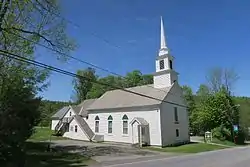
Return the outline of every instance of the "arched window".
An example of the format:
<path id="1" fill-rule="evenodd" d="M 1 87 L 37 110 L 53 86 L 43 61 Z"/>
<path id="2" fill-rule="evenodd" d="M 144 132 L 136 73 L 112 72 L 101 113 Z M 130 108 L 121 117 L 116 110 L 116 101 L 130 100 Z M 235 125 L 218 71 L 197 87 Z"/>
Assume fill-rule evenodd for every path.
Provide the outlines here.
<path id="1" fill-rule="evenodd" d="M 96 116 L 95 119 L 95 132 L 98 133 L 99 131 L 99 120 L 100 120 L 98 116 Z"/>
<path id="2" fill-rule="evenodd" d="M 76 124 L 75 126 L 75 132 L 77 132 L 77 128 L 78 128 Z"/>
<path id="3" fill-rule="evenodd" d="M 69 116 L 72 116 L 71 110 L 69 113 Z"/>
<path id="4" fill-rule="evenodd" d="M 128 118 L 126 114 L 122 117 L 123 125 L 123 134 L 128 134 Z"/>
<path id="5" fill-rule="evenodd" d="M 108 133 L 112 133 L 112 123 L 113 119 L 111 115 L 108 117 Z"/>

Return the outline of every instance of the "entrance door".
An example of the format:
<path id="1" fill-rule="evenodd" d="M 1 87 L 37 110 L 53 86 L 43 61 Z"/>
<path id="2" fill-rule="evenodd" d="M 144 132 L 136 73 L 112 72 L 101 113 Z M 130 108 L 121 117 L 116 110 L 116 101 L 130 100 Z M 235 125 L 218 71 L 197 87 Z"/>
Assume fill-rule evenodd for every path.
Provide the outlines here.
<path id="1" fill-rule="evenodd" d="M 138 131 L 139 127 L 138 125 L 139 125 L 137 121 L 135 121 L 132 125 L 132 140 L 133 144 L 139 143 L 139 129 Z"/>

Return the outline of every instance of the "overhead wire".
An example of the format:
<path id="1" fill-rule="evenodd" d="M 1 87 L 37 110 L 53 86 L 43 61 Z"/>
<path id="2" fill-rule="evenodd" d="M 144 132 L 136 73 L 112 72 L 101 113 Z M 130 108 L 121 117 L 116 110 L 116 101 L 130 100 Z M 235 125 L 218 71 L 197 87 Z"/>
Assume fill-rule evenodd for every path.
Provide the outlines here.
<path id="1" fill-rule="evenodd" d="M 80 62 L 91 66 L 98 69 L 109 73 L 120 77 L 125 78 L 125 77 L 121 75 L 111 71 L 103 68 L 101 67 L 88 62 L 77 58 L 63 53 L 64 56 L 68 57 Z M 53 12 L 53 10 L 48 11 L 55 16 L 62 19 L 63 20 L 67 22 L 77 28 L 80 29 L 81 27 L 80 25 L 74 22 L 73 21 L 62 16 L 58 13 Z M 96 33 L 91 31 L 90 34 L 95 37 L 101 40 L 109 45 L 110 45 L 117 48 L 121 48 L 121 47 L 110 42 L 109 41 L 109 40 L 99 37 Z M 38 43 L 37 44 L 50 50 L 55 51 L 60 54 L 63 54 L 54 49 L 42 44 Z M 158 89 L 154 87 L 149 85 L 145 85 L 145 86 L 150 87 L 154 89 Z M 163 89 L 159 89 L 157 90 L 162 91 L 166 93 L 172 93 L 162 90 Z M 23 37 L 21 36 L 21 38 L 25 38 Z M 52 6 L 53 8 L 55 7 L 53 6 Z M 31 39 L 30 42 L 32 41 Z M 26 40 L 28 40 L 27 38 Z"/>
<path id="2" fill-rule="evenodd" d="M 95 68 L 106 72 L 116 76 L 120 77 L 124 79 L 125 79 L 127 78 L 119 74 L 106 69 L 99 66 L 95 65 L 91 63 L 75 57 L 70 55 L 57 50 L 46 45 L 39 43 L 36 42 L 30 39 L 24 37 L 18 34 L 14 33 L 10 31 L 4 31 L 7 33 L 11 34 L 28 41 L 40 46 L 57 53 L 69 58 L 70 58 L 77 61 L 88 65 Z M 156 89 L 159 91 L 160 91 L 171 94 L 171 92 L 168 92 L 164 90 L 155 88 L 155 87 L 148 85 L 144 85 L 151 88 Z"/>
<path id="3" fill-rule="evenodd" d="M 187 108 L 187 106 L 172 102 L 164 100 L 150 96 L 136 92 L 117 86 L 112 85 L 102 82 L 91 79 L 87 77 L 76 74 L 59 68 L 39 62 L 39 61 L 32 60 L 18 55 L 4 50 L 0 50 L 0 53 L 3 53 L 3 56 L 9 57 L 9 58 L 24 62 L 28 63 L 29 64 L 43 68 L 48 69 L 55 72 L 69 76 L 76 78 L 81 78 L 89 81 L 93 83 L 99 84 L 104 86 L 108 86 L 113 88 L 118 89 L 125 92 L 130 93 L 143 97 L 155 100 L 166 103 L 179 106 L 186 108 Z"/>
<path id="4" fill-rule="evenodd" d="M 5 32 L 10 33 L 23 39 L 45 48 L 62 55 L 66 57 L 70 58 L 79 62 L 83 63 L 100 70 L 104 71 L 113 75 L 118 76 L 124 79 L 126 79 L 127 78 L 119 74 L 106 69 L 83 60 L 70 55 L 62 52 L 53 48 L 49 47 L 46 45 L 39 43 L 36 42 L 30 39 L 24 37 L 20 35 L 9 31 L 5 31 Z M 62 16 L 58 13 L 56 13 L 52 11 L 50 11 L 50 13 L 63 20 L 67 22 L 80 29 L 82 27 L 78 24 L 77 24 L 69 19 L 66 18 Z M 110 45 L 114 45 L 112 46 L 119 48 L 121 47 L 117 45 L 115 45 L 111 43 L 107 40 L 98 36 L 96 33 L 92 32 L 90 34 L 101 40 Z M 144 85 L 151 88 L 156 89 L 159 91 L 161 91 L 170 94 L 174 96 L 177 96 L 171 92 L 166 91 L 161 89 L 158 89 L 154 87 L 149 85 Z M 181 95 L 180 97 L 182 97 Z"/>

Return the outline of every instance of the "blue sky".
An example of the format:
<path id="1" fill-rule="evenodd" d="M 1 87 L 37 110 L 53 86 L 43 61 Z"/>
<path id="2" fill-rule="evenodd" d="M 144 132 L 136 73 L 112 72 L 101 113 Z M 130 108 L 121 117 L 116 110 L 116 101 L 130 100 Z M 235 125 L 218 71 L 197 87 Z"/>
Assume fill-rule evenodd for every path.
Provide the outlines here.
<path id="1" fill-rule="evenodd" d="M 236 95 L 246 96 L 250 96 L 250 91 L 249 87 L 250 83 L 249 47 L 250 41 L 250 1 L 224 0 L 213 0 L 209 1 L 191 0 L 187 1 L 177 0 L 103 0 L 73 0 L 75 1 L 62 0 L 62 12 L 64 17 L 79 25 L 79 27 L 69 23 L 67 31 L 76 41 L 79 47 L 71 54 L 73 56 L 92 63 L 114 72 L 124 75 L 128 72 L 137 69 L 146 74 L 155 72 L 155 60 L 160 44 L 160 16 L 162 15 L 164 20 L 165 32 L 167 39 L 167 45 L 171 50 L 171 54 L 176 58 L 174 63 L 176 71 L 180 73 L 179 77 L 179 81 L 181 85 L 185 84 L 191 86 L 196 91 L 199 85 L 206 82 L 205 77 L 209 69 L 214 67 L 233 68 L 239 74 L 240 78 L 235 87 L 234 91 Z M 72 94 L 73 86 L 71 77 L 60 74 L 52 73 L 49 79 L 51 84 L 46 91 L 40 94 L 46 99 L 52 100 L 69 101 Z M 83 69 L 89 66 L 73 60 L 66 62 L 57 61 L 54 56 L 43 50 L 38 51 L 39 60 L 51 65 L 73 72 L 79 69 Z M 108 75 L 104 71 L 97 70 L 98 75 Z"/>

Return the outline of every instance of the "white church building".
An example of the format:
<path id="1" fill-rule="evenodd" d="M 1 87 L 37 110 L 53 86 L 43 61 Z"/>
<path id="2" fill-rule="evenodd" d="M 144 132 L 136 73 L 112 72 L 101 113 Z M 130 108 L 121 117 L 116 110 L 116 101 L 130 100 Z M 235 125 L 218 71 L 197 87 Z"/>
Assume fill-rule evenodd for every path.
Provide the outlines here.
<path id="1" fill-rule="evenodd" d="M 189 127 L 188 114 L 186 104 L 181 87 L 178 83 L 178 74 L 174 68 L 174 59 L 166 45 L 163 23 L 161 18 L 161 42 L 160 49 L 155 61 L 156 66 L 156 70 L 153 77 L 153 84 L 128 88 L 126 88 L 129 92 L 120 89 L 108 91 L 99 98 L 97 99 L 89 99 L 84 101 L 80 104 L 75 106 L 65 106 L 52 116 L 52 122 L 51 129 L 61 133 L 64 137 L 72 139 L 97 142 L 105 141 L 106 142 L 118 142 L 134 144 L 160 146 L 167 146 L 179 143 L 185 143 L 190 141 L 189 132 Z"/>

